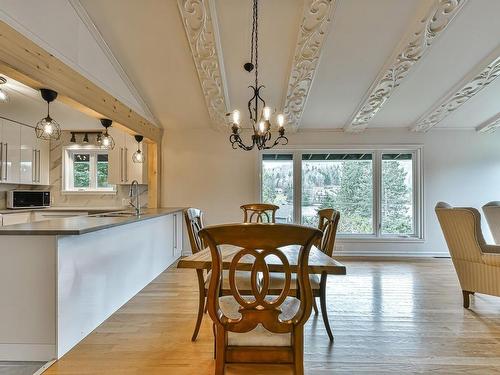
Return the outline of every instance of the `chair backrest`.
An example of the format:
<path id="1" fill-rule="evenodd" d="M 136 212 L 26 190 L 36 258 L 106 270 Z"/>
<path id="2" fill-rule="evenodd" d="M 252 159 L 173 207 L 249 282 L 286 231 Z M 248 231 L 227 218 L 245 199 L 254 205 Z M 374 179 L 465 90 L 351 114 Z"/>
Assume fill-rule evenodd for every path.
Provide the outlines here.
<path id="1" fill-rule="evenodd" d="M 204 249 L 205 247 L 202 239 L 199 235 L 200 230 L 204 228 L 203 217 L 203 213 L 201 210 L 194 208 L 189 208 L 184 210 L 184 216 L 191 247 L 192 253 L 194 254 Z"/>
<path id="2" fill-rule="evenodd" d="M 318 248 L 327 255 L 331 257 L 333 254 L 334 247 L 338 225 L 340 218 L 340 212 L 335 210 L 331 208 L 323 209 L 318 211 L 319 221 L 318 225 L 318 229 L 322 231 L 323 235 L 320 241 L 318 241 Z"/>
<path id="3" fill-rule="evenodd" d="M 279 206 L 273 204 L 259 203 L 254 203 L 252 204 L 246 204 L 239 207 L 243 210 L 244 215 L 243 222 L 246 223 L 256 222 L 257 223 L 265 223 L 263 222 L 271 223 L 275 223 L 275 218 L 276 212 L 279 208 Z"/>
<path id="4" fill-rule="evenodd" d="M 500 244 L 500 201 L 494 201 L 486 204 L 482 207 L 484 213 L 491 233 L 496 244 Z"/>
<path id="5" fill-rule="evenodd" d="M 266 224 L 249 223 L 245 224 L 230 224 L 206 227 L 199 233 L 210 249 L 212 258 L 212 274 L 207 295 L 208 299 L 207 305 L 209 313 L 213 321 L 223 326 L 225 330 L 242 333 L 252 331 L 260 322 L 269 332 L 280 333 L 291 332 L 294 326 L 304 325 L 311 313 L 313 296 L 309 279 L 308 264 L 310 250 L 312 246 L 322 235 L 321 231 L 314 228 L 288 224 Z M 221 286 L 223 261 L 219 245 L 230 245 L 242 248 L 234 256 L 230 265 L 229 276 L 230 292 L 240 306 L 239 312 L 241 317 L 236 319 L 225 316 L 219 306 L 219 294 Z M 294 317 L 288 320 L 281 319 L 280 315 L 282 311 L 281 306 L 289 294 L 291 282 L 291 270 L 287 257 L 279 248 L 289 245 L 299 245 L 297 278 L 301 292 L 300 306 Z M 251 269 L 251 278 L 252 295 L 244 297 L 240 295 L 236 282 L 235 271 L 240 268 L 238 265 L 243 257 L 247 259 L 254 259 Z M 285 283 L 279 296 L 268 296 L 270 278 L 268 266 L 268 257 L 272 258 L 275 264 L 277 259 L 284 265 Z M 258 274 L 262 275 L 262 283 L 258 284 Z"/>
<path id="6" fill-rule="evenodd" d="M 481 230 L 480 217 L 479 211 L 474 208 L 468 207 L 453 207 L 443 202 L 440 202 L 436 205 L 435 210 L 450 252 L 452 259 L 462 260 L 476 262 L 481 262 L 481 248 L 486 245 Z"/>

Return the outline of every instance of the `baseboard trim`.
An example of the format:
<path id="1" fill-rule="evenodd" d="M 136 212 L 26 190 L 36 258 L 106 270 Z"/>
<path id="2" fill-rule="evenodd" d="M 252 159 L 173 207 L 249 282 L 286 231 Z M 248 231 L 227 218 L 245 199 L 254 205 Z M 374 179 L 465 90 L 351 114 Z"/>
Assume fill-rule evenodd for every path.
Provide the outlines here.
<path id="1" fill-rule="evenodd" d="M 56 357 L 56 344 L 32 344 L 0 343 L 0 361 L 50 361 Z"/>
<path id="2" fill-rule="evenodd" d="M 449 253 L 437 252 L 420 252 L 416 251 L 404 252 L 391 252 L 369 251 L 334 251 L 334 257 L 380 257 L 403 258 L 426 258 L 445 257 L 449 257 Z"/>

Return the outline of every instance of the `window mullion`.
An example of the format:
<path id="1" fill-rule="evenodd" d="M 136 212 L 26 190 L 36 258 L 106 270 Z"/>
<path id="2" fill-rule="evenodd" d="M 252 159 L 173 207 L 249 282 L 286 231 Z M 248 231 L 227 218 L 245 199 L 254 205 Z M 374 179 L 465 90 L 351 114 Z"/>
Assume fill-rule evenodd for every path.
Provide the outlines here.
<path id="1" fill-rule="evenodd" d="M 302 220 L 301 218 L 302 214 L 302 179 L 302 153 L 297 151 L 293 153 L 293 183 L 294 187 L 293 192 L 294 202 L 293 206 L 294 218 L 294 222 L 297 224 L 301 224 Z"/>
<path id="2" fill-rule="evenodd" d="M 381 160 L 382 156 L 382 152 L 377 150 L 374 154 L 374 166 L 373 164 L 374 171 L 373 175 L 374 179 L 373 184 L 373 198 L 374 202 L 373 207 L 374 211 L 373 215 L 374 225 L 374 233 L 376 237 L 380 237 L 381 233 L 382 217 L 381 213 L 382 201 L 382 164 Z"/>

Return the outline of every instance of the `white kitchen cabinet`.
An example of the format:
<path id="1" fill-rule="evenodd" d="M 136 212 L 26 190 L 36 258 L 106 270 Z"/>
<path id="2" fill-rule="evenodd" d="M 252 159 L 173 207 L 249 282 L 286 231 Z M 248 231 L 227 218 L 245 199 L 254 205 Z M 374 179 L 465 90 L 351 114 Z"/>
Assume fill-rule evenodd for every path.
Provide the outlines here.
<path id="1" fill-rule="evenodd" d="M 20 181 L 20 165 L 21 161 L 20 144 L 20 132 L 21 134 L 20 125 L 10 121 L 1 119 L 0 126 L 0 182 L 5 183 L 18 184 Z"/>
<path id="2" fill-rule="evenodd" d="M 49 142 L 44 140 L 37 139 L 33 128 L 21 126 L 21 136 L 20 155 L 21 159 L 20 168 L 20 184 L 41 185 L 49 185 Z"/>
<path id="3" fill-rule="evenodd" d="M 2 215 L 2 224 L 3 226 L 28 223 L 31 221 L 31 212 L 23 212 L 21 213 L 11 213 Z"/>
<path id="4" fill-rule="evenodd" d="M 108 181 L 112 184 L 130 184 L 133 180 L 137 180 L 141 184 L 147 184 L 147 163 L 134 163 L 132 160 L 132 156 L 137 149 L 137 143 L 134 137 L 129 134 L 116 129 L 110 128 L 109 132 L 112 136 L 115 142 L 115 148 L 109 152 L 109 162 Z M 147 147 L 144 143 L 141 145 L 143 154 L 145 157 L 147 153 Z"/>

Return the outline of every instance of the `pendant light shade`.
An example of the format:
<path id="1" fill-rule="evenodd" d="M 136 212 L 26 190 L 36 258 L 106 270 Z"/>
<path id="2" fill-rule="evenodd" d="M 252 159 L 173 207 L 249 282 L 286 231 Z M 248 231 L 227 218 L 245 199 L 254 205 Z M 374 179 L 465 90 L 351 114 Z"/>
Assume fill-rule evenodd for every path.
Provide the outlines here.
<path id="1" fill-rule="evenodd" d="M 61 129 L 59 124 L 55 120 L 51 118 L 50 113 L 50 103 L 56 99 L 58 94 L 54 91 L 49 89 L 40 89 L 41 95 L 43 99 L 47 102 L 47 116 L 39 121 L 36 125 L 35 131 L 37 138 L 47 140 L 59 140 L 61 133 Z"/>
<path id="2" fill-rule="evenodd" d="M 0 76 L 0 103 L 5 103 L 9 102 L 9 96 L 7 92 L 1 87 L 1 85 L 3 85 L 7 82 L 6 78 Z"/>
<path id="3" fill-rule="evenodd" d="M 102 119 L 100 120 L 102 125 L 105 129 L 105 131 L 101 136 L 97 138 L 97 142 L 98 144 L 101 148 L 110 150 L 114 149 L 115 145 L 115 143 L 113 137 L 108 133 L 108 129 L 112 124 L 112 120 L 108 119 Z"/>
<path id="4" fill-rule="evenodd" d="M 144 163 L 144 156 L 141 150 L 141 143 L 143 139 L 143 136 L 141 135 L 135 135 L 135 140 L 136 140 L 138 144 L 138 148 L 136 152 L 135 151 L 132 157 L 132 161 L 135 163 Z"/>

